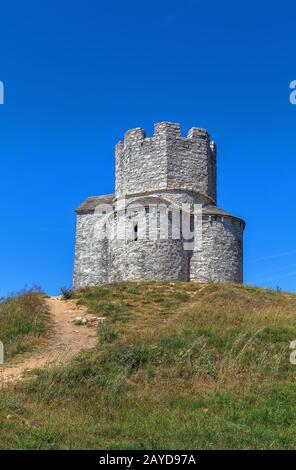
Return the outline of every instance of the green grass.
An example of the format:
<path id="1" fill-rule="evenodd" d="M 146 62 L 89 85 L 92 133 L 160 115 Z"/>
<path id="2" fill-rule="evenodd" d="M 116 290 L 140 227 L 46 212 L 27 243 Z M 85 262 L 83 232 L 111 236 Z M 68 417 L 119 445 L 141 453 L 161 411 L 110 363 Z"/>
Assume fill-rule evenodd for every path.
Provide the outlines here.
<path id="1" fill-rule="evenodd" d="M 182 283 L 151 283 L 125 283 L 76 291 L 72 296 L 81 304 L 86 305 L 90 312 L 106 316 L 104 323 L 99 327 L 97 347 L 92 351 L 81 353 L 65 367 L 40 371 L 37 378 L 2 391 L 0 402 L 0 448 L 35 449 L 249 449 L 296 449 L 296 369 L 289 361 L 289 342 L 296 338 L 296 296 L 286 293 L 233 285 L 205 285 Z M 125 321 L 121 319 L 122 311 L 126 314 Z"/>
<path id="2" fill-rule="evenodd" d="M 10 298 L 2 300 L 0 304 L 0 340 L 3 342 L 5 350 L 5 361 L 9 360 L 15 356 L 22 353 L 29 352 L 41 345 L 44 338 L 49 328 L 49 317 L 47 307 L 45 303 L 44 296 L 39 292 L 30 291 L 23 294 L 14 296 Z"/>
<path id="3" fill-rule="evenodd" d="M 101 343 L 107 342 L 111 342 L 115 340 L 118 336 L 118 333 L 116 329 L 111 325 L 107 323 L 104 322 L 100 324 L 98 328 L 98 335 Z"/>

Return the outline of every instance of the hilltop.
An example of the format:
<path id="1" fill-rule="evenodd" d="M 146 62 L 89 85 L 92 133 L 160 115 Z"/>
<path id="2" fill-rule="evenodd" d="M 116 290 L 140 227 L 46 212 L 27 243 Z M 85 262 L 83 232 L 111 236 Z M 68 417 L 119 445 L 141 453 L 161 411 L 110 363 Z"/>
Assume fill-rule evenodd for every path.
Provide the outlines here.
<path id="1" fill-rule="evenodd" d="M 105 317 L 96 324 L 97 339 L 91 349 L 80 352 L 62 366 L 58 364 L 32 372 L 25 379 L 2 389 L 0 411 L 0 448 L 43 449 L 83 448 L 132 449 L 205 449 L 257 448 L 261 449 L 296 448 L 296 393 L 295 388 L 296 366 L 291 365 L 289 343 L 296 338 L 296 296 L 288 293 L 228 284 L 198 284 L 182 282 L 147 282 L 143 283 L 124 283 L 84 289 L 63 293 L 69 300 L 59 300 L 66 310 L 75 303 L 78 309 L 88 309 L 88 317 Z M 90 327 L 81 325 L 74 328 L 82 333 Z"/>

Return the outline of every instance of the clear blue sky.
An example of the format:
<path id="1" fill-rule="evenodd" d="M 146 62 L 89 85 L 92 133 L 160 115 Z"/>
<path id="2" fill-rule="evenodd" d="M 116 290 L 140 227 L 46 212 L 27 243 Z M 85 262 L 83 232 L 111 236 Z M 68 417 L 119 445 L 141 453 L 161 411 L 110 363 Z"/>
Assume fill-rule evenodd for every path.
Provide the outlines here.
<path id="1" fill-rule="evenodd" d="M 143 127 L 150 135 L 154 121 L 180 122 L 184 135 L 191 126 L 207 127 L 218 146 L 218 206 L 246 219 L 247 225 L 245 236 L 245 279 L 247 283 L 296 291 L 296 228 L 295 205 L 296 145 L 296 107 L 289 102 L 289 83 L 296 78 L 295 46 L 296 42 L 296 1 L 189 1 L 160 0 L 140 1 L 56 0 L 2 0 L 0 8 L 0 79 L 5 84 L 5 104 L 0 107 L 0 147 L 1 169 L 0 203 L 1 217 L 0 244 L 0 296 L 21 289 L 25 286 L 40 285 L 50 294 L 58 293 L 61 286 L 70 286 L 72 277 L 75 224 L 74 210 L 86 196 L 113 192 L 114 178 L 114 146 L 128 128 Z"/>

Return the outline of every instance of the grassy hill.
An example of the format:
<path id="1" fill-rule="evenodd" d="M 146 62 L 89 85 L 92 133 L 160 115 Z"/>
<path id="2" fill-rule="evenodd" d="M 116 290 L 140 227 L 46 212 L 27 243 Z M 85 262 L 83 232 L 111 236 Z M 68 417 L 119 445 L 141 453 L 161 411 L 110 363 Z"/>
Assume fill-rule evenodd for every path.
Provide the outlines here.
<path id="1" fill-rule="evenodd" d="M 72 294 L 78 303 L 86 306 L 94 315 L 107 317 L 98 329 L 98 341 L 96 350 L 81 353 L 66 367 L 40 371 L 37 378 L 3 389 L 0 400 L 0 448 L 43 449 L 87 448 L 114 449 L 257 449 L 296 448 L 296 367 L 289 363 L 289 342 L 296 339 L 296 295 L 242 286 L 215 284 L 163 283 L 130 283 L 83 289 Z"/>
<path id="2" fill-rule="evenodd" d="M 41 292 L 35 291 L 29 291 L 21 294 L 12 296 L 7 299 L 0 299 L 0 339 L 5 345 L 5 361 L 8 361 L 17 355 L 32 351 L 42 345 L 47 333 L 50 328 L 50 321 L 48 309 L 44 300 L 44 296 Z"/>

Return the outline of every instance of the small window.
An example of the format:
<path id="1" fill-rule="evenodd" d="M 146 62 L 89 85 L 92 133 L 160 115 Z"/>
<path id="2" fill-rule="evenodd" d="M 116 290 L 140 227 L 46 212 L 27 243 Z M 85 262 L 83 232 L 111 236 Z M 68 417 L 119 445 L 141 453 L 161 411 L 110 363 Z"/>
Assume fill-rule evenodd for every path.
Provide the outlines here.
<path id="1" fill-rule="evenodd" d="M 137 241 L 138 239 L 138 224 L 136 224 L 138 223 L 134 224 L 133 235 L 134 241 Z"/>

